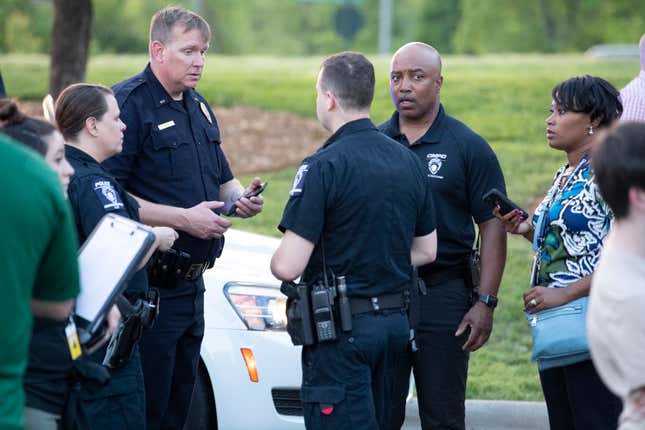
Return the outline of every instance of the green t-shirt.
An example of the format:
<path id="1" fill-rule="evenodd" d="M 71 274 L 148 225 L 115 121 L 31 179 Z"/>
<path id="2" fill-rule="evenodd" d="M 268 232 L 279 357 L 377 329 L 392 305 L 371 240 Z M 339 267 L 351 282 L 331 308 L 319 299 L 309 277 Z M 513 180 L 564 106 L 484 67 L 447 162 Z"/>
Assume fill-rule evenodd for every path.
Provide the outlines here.
<path id="1" fill-rule="evenodd" d="M 0 213 L 0 296 L 0 430 L 22 428 L 24 400 L 22 380 L 27 363 L 28 346 L 31 334 L 32 318 L 30 303 L 32 298 L 47 301 L 64 301 L 76 297 L 79 292 L 79 280 L 77 262 L 77 243 L 71 211 L 56 175 L 38 154 L 14 142 L 0 132 L 0 198 L 2 202 Z"/>

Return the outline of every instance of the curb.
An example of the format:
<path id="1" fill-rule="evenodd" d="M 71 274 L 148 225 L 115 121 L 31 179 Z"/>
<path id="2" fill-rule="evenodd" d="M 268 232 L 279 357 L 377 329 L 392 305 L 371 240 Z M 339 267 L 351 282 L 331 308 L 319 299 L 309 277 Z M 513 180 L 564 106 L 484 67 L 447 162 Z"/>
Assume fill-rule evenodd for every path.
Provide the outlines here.
<path id="1" fill-rule="evenodd" d="M 542 402 L 512 401 L 477 400 L 467 400 L 465 405 L 466 411 L 466 430 L 509 430 L 513 429 L 534 430 L 548 430 L 549 428 L 546 404 Z M 417 398 L 414 397 L 408 400 L 406 410 L 406 419 L 402 429 L 409 430 L 420 429 Z"/>

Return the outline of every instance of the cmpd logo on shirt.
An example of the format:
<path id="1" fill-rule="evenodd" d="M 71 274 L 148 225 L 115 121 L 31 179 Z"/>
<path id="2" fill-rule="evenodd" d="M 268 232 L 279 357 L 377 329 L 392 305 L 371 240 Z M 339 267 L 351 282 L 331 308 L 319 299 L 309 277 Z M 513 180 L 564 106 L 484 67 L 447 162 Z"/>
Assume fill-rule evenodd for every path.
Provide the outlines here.
<path id="1" fill-rule="evenodd" d="M 94 185 L 94 189 L 104 209 L 109 210 L 117 210 L 122 208 L 125 206 L 121 200 L 119 195 L 114 188 L 110 181 L 97 181 Z"/>
<path id="2" fill-rule="evenodd" d="M 447 155 L 445 154 L 441 154 L 429 153 L 426 157 L 428 161 L 428 168 L 430 173 L 429 176 L 433 178 L 443 179 L 443 176 L 437 174 L 441 168 L 445 159 L 446 161 Z"/>
<path id="3" fill-rule="evenodd" d="M 293 181 L 292 188 L 290 191 L 290 196 L 298 196 L 302 194 L 304 182 L 305 177 L 308 171 L 308 164 L 302 164 L 299 168 L 295 176 Z"/>

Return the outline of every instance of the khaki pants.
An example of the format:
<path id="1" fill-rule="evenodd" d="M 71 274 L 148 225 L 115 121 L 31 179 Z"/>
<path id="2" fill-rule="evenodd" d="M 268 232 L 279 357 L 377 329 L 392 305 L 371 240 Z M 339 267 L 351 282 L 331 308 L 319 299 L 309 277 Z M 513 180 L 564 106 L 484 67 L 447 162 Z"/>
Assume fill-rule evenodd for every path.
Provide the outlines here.
<path id="1" fill-rule="evenodd" d="M 25 430 L 58 430 L 61 416 L 41 410 L 29 407 L 25 407 L 24 411 L 25 425 Z"/>

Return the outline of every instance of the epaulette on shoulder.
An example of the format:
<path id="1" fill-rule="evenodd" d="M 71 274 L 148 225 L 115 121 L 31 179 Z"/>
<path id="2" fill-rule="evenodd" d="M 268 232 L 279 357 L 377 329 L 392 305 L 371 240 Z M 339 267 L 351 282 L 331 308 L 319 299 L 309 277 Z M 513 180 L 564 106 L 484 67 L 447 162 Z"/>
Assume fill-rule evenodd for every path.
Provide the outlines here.
<path id="1" fill-rule="evenodd" d="M 117 84 L 113 88 L 113 90 L 119 106 L 122 106 L 133 91 L 137 88 L 145 83 L 146 81 L 142 74 L 139 74 Z"/>

